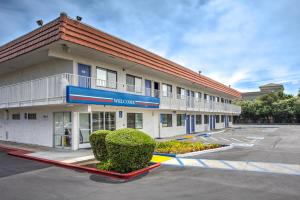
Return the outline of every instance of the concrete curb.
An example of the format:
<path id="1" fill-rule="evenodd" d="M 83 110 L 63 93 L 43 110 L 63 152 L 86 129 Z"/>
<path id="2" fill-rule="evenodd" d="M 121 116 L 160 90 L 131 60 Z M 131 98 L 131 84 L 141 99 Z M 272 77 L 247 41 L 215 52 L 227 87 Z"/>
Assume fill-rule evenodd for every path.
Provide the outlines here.
<path id="1" fill-rule="evenodd" d="M 234 148 L 234 145 L 230 144 L 230 145 L 217 148 L 213 149 L 211 149 L 200 151 L 193 152 L 182 154 L 177 154 L 176 157 L 183 158 L 183 157 L 187 157 L 199 155 L 203 154 L 216 152 L 228 150 Z"/>
<path id="2" fill-rule="evenodd" d="M 198 151 L 182 154 L 175 154 L 159 153 L 155 153 L 152 155 L 156 155 L 172 157 L 176 158 L 176 157 L 180 158 L 194 156 L 203 154 L 216 152 L 223 151 L 231 149 L 235 147 L 233 144 L 230 144 L 230 145 L 217 148 L 200 151 Z"/>
<path id="3" fill-rule="evenodd" d="M 102 175 L 107 177 L 121 179 L 126 181 L 134 178 L 138 176 L 146 173 L 160 166 L 162 164 L 158 163 L 155 163 L 145 168 L 138 170 L 125 174 L 120 173 L 116 172 L 106 171 L 88 167 L 86 167 L 74 164 L 66 163 L 59 161 L 57 161 L 41 158 L 36 157 L 32 156 L 26 154 L 30 153 L 34 153 L 29 151 L 15 148 L 12 148 L 0 145 L 0 150 L 2 150 L 6 151 L 8 155 L 10 155 L 22 158 L 36 161 L 54 165 L 57 166 L 69 169 L 78 170 L 93 174 Z"/>

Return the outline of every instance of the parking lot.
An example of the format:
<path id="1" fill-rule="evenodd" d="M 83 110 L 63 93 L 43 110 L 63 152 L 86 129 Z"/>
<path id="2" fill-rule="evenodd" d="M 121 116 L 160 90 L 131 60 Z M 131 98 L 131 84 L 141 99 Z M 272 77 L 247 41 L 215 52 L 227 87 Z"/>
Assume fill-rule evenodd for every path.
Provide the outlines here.
<path id="1" fill-rule="evenodd" d="M 1 199 L 6 200 L 12 199 L 16 200 L 21 199 L 141 199 L 226 199 L 230 200 L 239 199 L 300 199 L 300 174 L 271 173 L 262 170 L 258 171 L 251 171 L 229 170 L 223 169 L 183 166 L 162 166 L 155 170 L 144 176 L 128 182 L 122 182 L 108 179 L 103 177 L 47 165 L 10 156 L 1 151 L 0 156 L 0 187 Z M 296 166 L 300 165 L 300 126 L 275 126 L 242 126 L 226 132 L 217 133 L 207 138 L 197 137 L 196 140 L 200 140 L 208 143 L 224 143 L 228 144 L 233 143 L 239 144 L 235 148 L 225 151 L 206 154 L 195 156 L 190 158 L 197 159 L 218 160 L 249 162 L 260 162 Z M 292 170 L 296 171 L 299 169 L 295 168 Z"/>

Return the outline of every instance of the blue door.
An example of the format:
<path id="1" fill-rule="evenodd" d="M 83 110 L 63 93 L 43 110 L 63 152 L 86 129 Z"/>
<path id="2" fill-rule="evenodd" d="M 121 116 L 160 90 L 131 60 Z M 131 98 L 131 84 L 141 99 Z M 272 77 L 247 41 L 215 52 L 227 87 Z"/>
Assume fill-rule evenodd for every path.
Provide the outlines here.
<path id="1" fill-rule="evenodd" d="M 89 65 L 79 64 L 78 65 L 78 74 L 79 76 L 78 81 L 78 85 L 79 87 L 90 88 L 91 86 L 91 67 Z"/>
<path id="2" fill-rule="evenodd" d="M 215 128 L 215 116 L 214 115 L 210 115 L 210 119 L 209 122 L 210 126 L 210 130 L 214 130 Z"/>
<path id="3" fill-rule="evenodd" d="M 227 129 L 228 125 L 228 117 L 229 116 L 225 115 L 225 121 L 224 119 L 225 123 L 225 126 Z"/>
<path id="4" fill-rule="evenodd" d="M 216 127 L 216 118 L 214 114 L 213 116 L 213 129 L 217 128 Z"/>
<path id="5" fill-rule="evenodd" d="M 195 131 L 195 116 L 193 115 L 191 115 L 191 133 L 194 133 Z"/>
<path id="6" fill-rule="evenodd" d="M 186 133 L 189 134 L 190 132 L 190 115 L 186 115 Z"/>
<path id="7" fill-rule="evenodd" d="M 151 81 L 149 80 L 145 80 L 145 95 L 147 96 L 151 96 Z"/>

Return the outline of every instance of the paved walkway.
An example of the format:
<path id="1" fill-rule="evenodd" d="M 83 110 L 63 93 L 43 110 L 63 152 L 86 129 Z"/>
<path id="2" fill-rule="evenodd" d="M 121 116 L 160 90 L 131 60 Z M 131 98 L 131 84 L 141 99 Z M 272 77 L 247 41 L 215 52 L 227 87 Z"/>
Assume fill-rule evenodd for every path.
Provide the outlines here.
<path id="1" fill-rule="evenodd" d="M 178 158 L 174 158 L 166 160 L 162 160 L 161 164 L 163 165 L 167 165 L 183 167 L 194 167 L 207 168 L 216 169 L 231 170 L 246 171 L 250 171 L 270 173 L 291 174 L 296 175 L 300 175 L 300 165 L 296 164 L 271 163 L 267 162 L 262 162 L 240 161 L 217 160 L 203 159 L 198 159 Z"/>

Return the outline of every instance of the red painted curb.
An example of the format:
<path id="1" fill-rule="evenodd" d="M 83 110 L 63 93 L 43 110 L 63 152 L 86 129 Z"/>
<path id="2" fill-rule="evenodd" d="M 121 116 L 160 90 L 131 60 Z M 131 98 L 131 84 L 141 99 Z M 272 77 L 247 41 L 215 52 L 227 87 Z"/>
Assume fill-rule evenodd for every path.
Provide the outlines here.
<path id="1" fill-rule="evenodd" d="M 146 173 L 160 166 L 160 163 L 156 163 L 145 168 L 128 173 L 124 174 L 121 173 L 102 170 L 97 169 L 88 167 L 81 166 L 79 165 L 66 163 L 42 158 L 34 157 L 35 156 L 25 155 L 32 152 L 25 150 L 13 148 L 2 146 L 0 144 L 0 150 L 4 150 L 5 151 L 10 155 L 18 157 L 36 161 L 54 165 L 57 166 L 70 169 L 83 171 L 94 174 L 101 175 L 113 178 L 123 179 L 124 180 L 128 180 L 138 176 Z"/>

